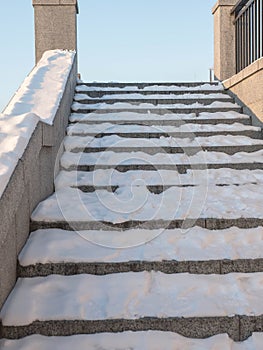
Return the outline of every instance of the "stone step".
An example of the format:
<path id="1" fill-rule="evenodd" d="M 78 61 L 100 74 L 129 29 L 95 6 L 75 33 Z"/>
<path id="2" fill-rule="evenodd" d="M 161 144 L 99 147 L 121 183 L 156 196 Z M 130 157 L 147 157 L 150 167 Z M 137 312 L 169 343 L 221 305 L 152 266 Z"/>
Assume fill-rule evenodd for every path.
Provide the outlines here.
<path id="1" fill-rule="evenodd" d="M 171 98 L 132 98 L 125 98 L 125 99 L 125 103 L 134 104 L 132 105 L 146 103 L 154 105 L 154 106 L 171 104 L 176 105 L 176 104 L 191 105 L 196 104 L 197 100 L 196 98 L 183 98 L 179 99 Z M 80 94 L 75 96 L 74 101 L 84 105 L 88 105 L 101 104 L 101 103 L 111 105 L 119 103 L 124 101 L 124 99 L 120 98 L 102 98 L 98 99 L 92 98 L 85 98 L 84 99 L 85 95 Z M 203 98 L 198 100 L 202 105 L 206 106 L 218 101 L 223 102 L 229 102 L 234 103 L 234 99 L 232 99 L 227 94 L 225 98 Z"/>
<path id="2" fill-rule="evenodd" d="M 106 170 L 96 170 L 93 172 L 69 171 L 60 171 L 55 180 L 55 185 L 56 191 L 65 187 L 103 187 L 107 188 L 112 187 L 118 188 L 124 186 L 139 186 L 156 187 L 164 190 L 173 186 L 199 186 L 201 185 L 214 186 L 212 185 L 221 186 L 255 184 L 263 184 L 263 170 L 238 170 L 226 168 L 221 169 L 199 170 L 190 170 L 185 174 L 180 174 L 176 171 L 168 171 L 164 170 L 154 171 L 127 171 L 125 174 L 112 169 Z"/>
<path id="3" fill-rule="evenodd" d="M 201 95 L 201 98 L 197 98 L 198 95 L 188 95 L 184 97 L 181 95 L 174 95 L 175 97 L 170 96 L 170 98 L 163 98 L 162 95 L 156 95 L 156 97 L 153 95 L 147 97 L 134 94 L 126 98 L 126 95 L 105 95 L 106 97 L 98 99 L 89 98 L 86 94 L 76 94 L 72 106 L 73 110 L 84 108 L 95 108 L 100 109 L 109 108 L 119 109 L 146 108 L 157 108 L 161 109 L 170 108 L 184 109 L 191 108 L 230 108 L 228 109 L 240 107 L 239 105 L 235 103 L 234 99 L 228 95 L 219 95 L 219 98 L 214 98 L 215 95 Z M 160 99 L 160 103 L 156 103 L 159 101 Z"/>
<path id="4" fill-rule="evenodd" d="M 123 101 L 123 100 L 127 102 L 127 99 L 135 100 L 139 101 L 145 99 L 148 101 L 150 99 L 154 100 L 159 99 L 164 100 L 171 99 L 180 100 L 184 100 L 191 99 L 197 101 L 201 101 L 204 99 L 208 99 L 212 100 L 221 101 L 221 99 L 226 100 L 226 102 L 234 102 L 234 98 L 225 92 L 223 93 L 220 91 L 211 92 L 208 94 L 204 94 L 198 91 L 194 93 L 183 92 L 179 93 L 179 91 L 174 91 L 177 93 L 170 92 L 169 94 L 165 93 L 161 94 L 157 91 L 151 94 L 145 94 L 145 90 L 134 92 L 129 91 L 125 94 L 122 90 L 120 94 L 116 91 L 110 91 L 109 95 L 106 91 L 99 91 L 104 93 L 103 97 L 96 98 L 88 96 L 89 92 L 82 93 L 76 92 L 73 100 L 78 101 L 96 99 L 100 100 L 103 99 L 108 99 L 113 100 L 111 99 L 119 100 Z"/>
<path id="5" fill-rule="evenodd" d="M 150 271 L 160 271 L 168 274 L 188 272 L 194 274 L 225 274 L 235 272 L 251 273 L 256 272 L 263 272 L 263 231 L 262 227 L 251 229 L 241 229 L 234 227 L 224 230 L 208 230 L 197 226 L 187 230 L 175 229 L 167 230 L 163 229 L 155 230 L 148 230 L 138 229 L 123 231 L 98 231 L 94 230 L 77 232 L 57 229 L 45 229 L 32 232 L 19 257 L 18 277 L 29 277 L 46 276 L 52 274 L 70 275 L 79 274 L 88 274 L 103 275 L 115 273 Z"/>
<path id="6" fill-rule="evenodd" d="M 106 190 L 110 192 L 115 192 L 122 186 L 114 185 L 116 186 L 108 185 L 97 186 L 90 184 L 92 185 L 74 185 L 70 186 L 70 187 L 78 189 L 82 191 L 82 192 L 89 193 L 96 192 L 94 191 Z M 150 193 L 159 194 L 174 186 L 175 185 L 168 185 L 166 186 L 162 185 L 158 185 L 150 186 L 152 185 L 147 185 L 146 187 Z M 193 185 L 177 185 L 175 186 L 182 187 L 188 187 Z M 138 188 L 140 186 L 139 184 Z"/>
<path id="7" fill-rule="evenodd" d="M 92 172 L 96 170 L 115 170 L 124 173 L 130 171 L 159 171 L 161 170 L 176 171 L 180 174 L 186 174 L 190 170 L 201 170 L 220 169 L 227 168 L 225 169 L 246 170 L 263 170 L 263 163 L 259 163 L 253 162 L 255 163 L 213 163 L 181 164 L 125 164 L 116 165 L 102 164 L 90 164 L 92 165 L 84 164 L 79 165 L 75 164 L 66 167 L 62 167 L 62 170 L 88 172 Z"/>
<path id="8" fill-rule="evenodd" d="M 162 104 L 156 105 L 149 103 L 140 103 L 141 101 L 137 103 L 133 102 L 134 103 L 120 102 L 111 104 L 109 103 L 102 103 L 100 100 L 100 103 L 89 104 L 85 104 L 78 102 L 74 102 L 72 105 L 72 111 L 76 113 L 90 113 L 94 112 L 109 113 L 125 112 L 148 113 L 161 114 L 174 113 L 181 114 L 200 113 L 207 112 L 211 113 L 220 112 L 234 111 L 240 113 L 242 112 L 242 107 L 234 103 L 230 102 L 222 102 L 218 101 L 205 105 L 201 102 L 196 102 L 192 104 L 181 104 L 175 101 L 175 103 L 171 104 Z"/>
<path id="9" fill-rule="evenodd" d="M 32 230 L 43 228 L 60 228 L 68 230 L 101 230 L 121 230 L 133 228 L 158 229 L 188 228 L 194 225 L 209 229 L 222 229 L 234 226 L 242 228 L 251 228 L 263 225 L 262 203 L 263 189 L 261 185 L 224 186 L 222 187 L 205 185 L 185 188 L 173 187 L 160 194 L 150 193 L 145 186 L 135 186 L 131 184 L 120 188 L 114 193 L 106 191 L 97 191 L 93 193 L 85 193 L 69 187 L 62 188 L 38 205 L 32 215 Z"/>
<path id="10" fill-rule="evenodd" d="M 203 95 L 198 97 L 202 98 L 206 95 L 208 99 L 212 95 L 224 95 L 225 97 L 229 96 L 226 90 L 211 90 L 203 88 L 202 90 L 198 90 L 187 88 L 187 90 L 180 90 L 182 89 L 176 90 L 149 90 L 141 89 L 139 90 L 135 88 L 134 90 L 116 89 L 113 88 L 109 89 L 105 89 L 95 88 L 92 90 L 82 85 L 76 86 L 76 93 L 79 94 L 85 95 L 92 98 L 102 98 L 105 96 L 110 96 L 114 97 L 115 95 L 120 96 L 127 97 L 135 95 L 133 94 L 138 94 L 146 97 L 156 95 L 161 96 L 164 98 L 174 97 L 186 95 L 190 98 L 190 95 L 196 96 L 197 95 Z"/>
<path id="11" fill-rule="evenodd" d="M 101 132 L 84 131 L 79 128 L 77 129 L 68 131 L 68 135 L 75 136 L 92 136 L 98 138 L 102 138 L 102 137 L 115 135 L 120 137 L 135 138 L 135 139 L 140 138 L 151 139 L 164 137 L 181 138 L 194 138 L 194 136 L 199 137 L 207 137 L 220 135 L 225 136 L 231 135 L 236 136 L 244 136 L 257 139 L 262 139 L 262 131 L 245 130 L 241 131 L 235 130 L 202 131 L 197 131 L 193 133 L 189 127 L 189 132 L 185 131 L 186 132 L 178 131 L 179 132 L 174 131 L 166 132 L 162 131 L 158 132 L 154 130 L 147 132 L 130 132 L 127 130 L 117 132 L 109 130 L 99 131 Z"/>
<path id="12" fill-rule="evenodd" d="M 71 124 L 75 123 L 92 124 L 100 124 L 106 122 L 113 124 L 117 124 L 122 125 L 126 124 L 129 125 L 143 125 L 147 126 L 156 125 L 161 125 L 180 126 L 186 124 L 210 124 L 214 125 L 221 124 L 229 124 L 240 123 L 246 125 L 251 125 L 251 121 L 249 117 L 245 118 L 227 119 L 224 118 L 220 119 L 203 119 L 199 118 L 186 120 L 182 119 L 183 120 L 179 120 L 167 119 L 158 119 L 160 120 L 155 119 L 151 120 L 151 119 L 129 120 L 118 120 L 110 119 L 100 120 L 99 115 L 96 116 L 97 120 L 93 119 L 89 120 L 89 114 L 87 114 L 85 118 L 80 119 L 77 121 L 72 121 Z M 73 118 L 76 120 L 78 118 Z M 78 114 L 81 115 L 83 114 Z"/>
<path id="13" fill-rule="evenodd" d="M 123 172 L 131 170 L 143 170 L 147 171 L 152 170 L 176 170 L 180 173 L 186 173 L 187 169 L 199 170 L 225 168 L 240 169 L 263 169 L 263 150 L 250 153 L 242 152 L 231 155 L 225 153 L 215 152 L 207 152 L 199 149 L 199 152 L 193 155 L 188 155 L 184 153 L 169 154 L 164 152 L 160 152 L 156 154 L 150 154 L 142 152 L 119 152 L 107 151 L 94 153 L 82 153 L 64 152 L 61 161 L 61 168 L 67 170 L 92 171 L 98 169 L 114 169 Z"/>
<path id="14" fill-rule="evenodd" d="M 77 91 L 81 87 L 89 88 L 93 90 L 100 89 L 110 89 L 114 88 L 126 90 L 126 89 L 131 90 L 129 89 L 135 88 L 135 90 L 140 89 L 152 89 L 155 91 L 160 89 L 163 87 L 169 91 L 178 90 L 182 91 L 183 90 L 187 90 L 193 88 L 195 91 L 198 90 L 208 89 L 210 91 L 218 90 L 223 91 L 224 89 L 223 85 L 216 82 L 157 82 L 100 82 L 96 82 L 88 83 L 82 82 L 77 85 Z"/>
<path id="15" fill-rule="evenodd" d="M 77 189 L 85 193 L 93 193 L 93 192 L 105 190 L 109 192 L 115 193 L 117 190 L 122 189 L 122 186 L 116 185 L 102 185 L 84 184 L 86 185 L 73 184 L 73 185 L 69 187 Z M 174 184 L 172 185 L 149 185 L 145 186 L 150 193 L 155 194 L 160 194 L 173 187 L 185 188 L 186 187 L 194 187 L 199 185 L 188 184 L 186 185 L 179 184 L 175 185 Z M 228 185 L 223 184 L 219 184 L 215 185 L 220 187 L 225 186 L 230 186 Z M 135 186 L 137 185 L 133 185 L 133 187 L 138 187 L 139 189 L 142 185 Z M 239 183 L 234 185 L 239 186 Z M 258 183 L 254 183 L 252 184 L 256 184 Z"/>
<path id="16" fill-rule="evenodd" d="M 253 335 L 242 343 L 236 342 L 229 338 L 227 334 L 221 334 L 205 339 L 193 339 L 187 338 L 175 333 L 163 331 L 129 332 L 117 333 L 104 333 L 88 335 L 79 335 L 64 337 L 47 337 L 39 335 L 29 336 L 23 339 L 17 340 L 0 340 L 0 346 L 2 350 L 52 350 L 57 349 L 70 350 L 74 349 L 81 350 L 97 350 L 99 349 L 110 350 L 123 348 L 137 350 L 158 350 L 162 349 L 169 350 L 209 350 L 213 349 L 217 350 L 261 350 L 263 341 L 263 333 L 253 333 Z"/>
<path id="17" fill-rule="evenodd" d="M 130 147 L 121 146 L 119 147 L 115 146 L 105 147 L 89 147 L 81 148 L 83 147 L 78 147 L 71 149 L 71 152 L 77 153 L 81 152 L 88 153 L 98 153 L 104 151 L 112 151 L 120 153 L 123 152 L 138 152 L 142 151 L 148 154 L 156 154 L 161 152 L 173 154 L 180 153 L 184 153 L 188 155 L 194 155 L 198 153 L 201 149 L 205 151 L 214 152 L 222 152 L 227 154 L 232 155 L 239 152 L 245 152 L 250 153 L 262 150 L 262 145 L 243 145 L 245 146 L 239 145 L 241 146 L 199 146 L 193 147 L 168 147 L 164 146 L 158 147 L 135 147 L 134 146 Z"/>
<path id="18" fill-rule="evenodd" d="M 169 120 L 173 121 L 184 122 L 190 122 L 193 120 L 206 120 L 208 124 L 210 120 L 226 120 L 226 124 L 231 119 L 247 119 L 252 120 L 248 115 L 229 110 L 231 111 L 211 113 L 209 112 L 184 114 L 166 113 L 161 115 L 159 114 L 146 112 L 144 114 L 131 111 L 112 113 L 100 113 L 100 111 L 93 113 L 86 114 L 74 113 L 70 114 L 70 122 L 92 121 L 96 122 L 101 121 L 108 122 L 109 118 L 110 119 L 116 122 L 121 121 L 125 121 L 130 122 L 135 121 L 140 122 L 143 120 L 153 120 L 157 122 Z"/>
<path id="19" fill-rule="evenodd" d="M 137 132 L 146 133 L 155 133 L 184 132 L 192 133 L 192 135 L 195 136 L 195 132 L 202 131 L 211 132 L 222 131 L 226 132 L 235 131 L 242 133 L 242 131 L 252 131 L 261 132 L 261 128 L 256 126 L 246 125 L 242 123 L 235 123 L 230 125 L 222 123 L 222 124 L 211 125 L 207 124 L 190 124 L 186 123 L 176 127 L 173 125 L 163 125 L 165 126 L 153 125 L 149 126 L 145 125 L 141 125 L 139 120 L 136 125 L 122 125 L 106 122 L 98 124 L 90 124 L 88 125 L 80 123 L 74 124 L 69 124 L 68 130 L 68 134 L 71 135 L 75 132 L 85 134 L 90 132 L 94 133 L 105 132 L 109 131 L 112 133 L 116 133 L 120 132 L 127 133 L 139 133 Z"/>
<path id="20" fill-rule="evenodd" d="M 92 262 L 93 263 L 85 262 L 81 263 L 75 262 L 51 263 L 37 263 L 34 265 L 24 266 L 18 265 L 17 270 L 18 277 L 42 277 L 54 274 L 67 276 L 70 275 L 86 274 L 97 275 L 104 275 L 118 273 L 150 271 L 159 271 L 168 274 L 184 273 L 199 274 L 217 274 L 240 273 L 248 273 L 263 272 L 263 258 L 257 259 L 252 259 L 219 260 L 218 260 L 180 261 L 175 260 L 173 261 L 152 262 L 146 261 L 133 261 L 114 263 Z"/>
<path id="21" fill-rule="evenodd" d="M 70 117 L 70 122 L 74 123 L 99 124 L 104 123 L 138 125 L 163 125 L 180 126 L 186 124 L 211 124 L 215 125 L 220 124 L 231 124 L 238 123 L 247 125 L 251 125 L 251 119 L 249 116 L 235 112 L 228 111 L 228 112 L 189 114 L 177 114 L 169 113 L 161 115 L 150 113 L 139 114 L 141 113 L 128 112 L 108 113 L 91 113 L 87 114 L 73 113 Z"/>
<path id="22" fill-rule="evenodd" d="M 74 98 L 75 101 L 78 101 L 94 99 L 110 99 L 123 100 L 127 101 L 127 99 L 136 100 L 146 99 L 147 101 L 150 99 L 154 100 L 159 99 L 163 100 L 169 99 L 184 100 L 191 99 L 197 101 L 201 101 L 204 99 L 210 99 L 214 100 L 221 101 L 221 99 L 226 100 L 226 102 L 234 101 L 233 97 L 224 91 L 223 92 L 219 91 L 211 91 L 205 94 L 200 91 L 195 91 L 195 93 L 189 93 L 188 91 L 184 91 L 180 93 L 177 89 L 174 94 L 172 91 L 163 91 L 163 94 L 156 91 L 151 94 L 148 93 L 148 90 L 138 90 L 133 92 L 129 91 L 126 93 L 122 89 L 119 94 L 117 90 L 110 90 L 108 95 L 107 90 L 103 91 L 95 91 L 98 92 L 103 93 L 103 97 L 92 97 L 88 95 L 90 91 L 86 91 L 83 93 L 76 91 Z"/>
<path id="23" fill-rule="evenodd" d="M 224 275 L 164 274 L 160 272 L 144 272 L 134 273 L 127 273 L 98 276 L 84 274 L 71 276 L 52 275 L 45 277 L 27 278 L 19 279 L 3 308 L 0 314 L 2 322 L 1 332 L 3 338 L 20 338 L 33 334 L 64 336 L 74 334 L 131 331 L 145 331 L 149 330 L 170 331 L 181 334 L 187 337 L 204 338 L 218 334 L 227 333 L 234 341 L 241 341 L 246 339 L 254 332 L 262 330 L 263 324 L 263 312 L 262 295 L 263 273 L 255 273 L 251 274 L 235 273 Z"/>
<path id="24" fill-rule="evenodd" d="M 109 230 L 120 231 L 132 229 L 145 229 L 149 230 L 154 229 L 186 229 L 197 226 L 211 230 L 223 230 L 234 226 L 242 229 L 249 228 L 256 228 L 263 225 L 263 218 L 247 217 L 243 217 L 241 216 L 236 218 L 192 218 L 190 217 L 186 219 L 154 220 L 147 221 L 139 220 L 130 220 L 114 223 L 110 221 L 74 221 L 68 220 L 54 221 L 46 219 L 40 220 L 31 219 L 30 230 L 33 231 L 43 229 L 52 229 L 56 228 L 64 230 L 78 231 L 89 230 L 100 230 L 105 231 Z"/>
<path id="25" fill-rule="evenodd" d="M 87 153 L 108 151 L 119 152 L 139 152 L 141 151 L 148 154 L 169 153 L 184 153 L 188 155 L 193 155 L 202 150 L 214 152 L 223 152 L 232 155 L 239 152 L 245 152 L 249 153 L 259 151 L 263 148 L 263 141 L 259 139 L 254 139 L 242 136 L 237 136 L 229 135 L 226 137 L 222 138 L 222 136 L 198 137 L 194 139 L 185 139 L 167 138 L 163 137 L 159 139 L 155 138 L 149 139 L 143 139 L 125 138 L 114 135 L 101 138 L 95 138 L 91 136 L 67 136 L 64 141 L 65 151 L 77 153 L 82 152 Z"/>
<path id="26" fill-rule="evenodd" d="M 94 124 L 84 124 L 78 123 L 76 124 L 70 124 L 67 130 L 67 135 L 72 136 L 91 136 L 99 138 L 100 137 L 117 135 L 116 136 L 131 138 L 158 138 L 163 137 L 184 138 L 209 137 L 209 136 L 226 135 L 245 136 L 253 138 L 262 138 L 262 132 L 261 128 L 237 123 L 231 124 L 219 124 L 215 125 L 203 124 L 185 124 L 176 127 L 172 125 L 154 125 L 150 126 L 137 124 L 138 125 L 121 125 L 108 123 Z"/>

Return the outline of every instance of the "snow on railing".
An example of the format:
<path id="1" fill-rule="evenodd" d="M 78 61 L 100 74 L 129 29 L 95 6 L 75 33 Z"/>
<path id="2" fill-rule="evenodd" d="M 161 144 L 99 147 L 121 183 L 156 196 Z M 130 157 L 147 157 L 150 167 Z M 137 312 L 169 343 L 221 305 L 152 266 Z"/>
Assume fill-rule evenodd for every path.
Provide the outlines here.
<path id="1" fill-rule="evenodd" d="M 74 60 L 75 52 L 64 51 L 60 50 L 45 51 L 45 53 L 40 61 L 26 78 L 8 105 L 0 116 L 0 197 L 1 197 L 18 162 L 21 158 L 39 121 L 41 121 L 48 125 L 52 125 L 64 93 L 65 88 Z"/>

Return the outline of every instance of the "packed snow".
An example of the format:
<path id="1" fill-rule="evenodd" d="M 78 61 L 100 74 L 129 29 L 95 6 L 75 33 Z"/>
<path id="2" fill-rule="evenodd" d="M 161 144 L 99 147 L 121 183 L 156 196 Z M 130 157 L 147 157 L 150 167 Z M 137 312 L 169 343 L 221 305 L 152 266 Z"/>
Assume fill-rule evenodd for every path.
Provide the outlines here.
<path id="1" fill-rule="evenodd" d="M 4 114 L 11 116 L 27 113 L 35 113 L 40 119 L 40 120 L 50 125 L 52 125 L 59 105 L 63 95 L 68 77 L 70 73 L 75 56 L 75 52 L 58 50 L 51 50 L 45 52 L 40 60 L 31 72 L 26 78 L 4 111 Z"/>
<path id="2" fill-rule="evenodd" d="M 262 206 L 263 202 L 263 189 L 261 185 L 223 186 L 209 186 L 205 185 L 201 186 L 182 188 L 172 187 L 160 194 L 154 194 L 149 192 L 147 188 L 143 186 L 139 186 L 135 183 L 124 187 L 120 187 L 113 193 L 106 190 L 98 190 L 93 193 L 84 193 L 80 190 L 66 187 L 59 190 L 47 199 L 40 203 L 34 211 L 31 217 L 33 221 L 48 222 L 108 222 L 116 224 L 128 221 L 140 221 L 165 220 L 165 221 L 204 218 L 228 219 L 247 218 L 263 218 Z"/>
<path id="3" fill-rule="evenodd" d="M 262 295 L 263 273 L 233 273 L 225 275 L 201 275 L 182 273 L 172 275 L 154 271 L 134 273 L 130 272 L 102 276 L 90 275 L 74 275 L 70 276 L 52 275 L 45 277 L 26 278 L 18 279 L 17 283 L 0 313 L 1 320 L 4 326 L 18 326 L 27 325 L 37 320 L 41 321 L 56 320 L 94 320 L 117 319 L 138 319 L 142 317 L 157 317 L 161 318 L 178 317 L 214 317 L 240 315 L 262 315 L 263 311 Z"/>
<path id="4" fill-rule="evenodd" d="M 47 337 L 39 335 L 34 335 L 18 340 L 0 340 L 0 346 L 2 350 L 59 350 L 57 349 L 70 350 L 74 349 L 81 350 L 114 350 L 118 349 L 123 350 L 158 350 L 162 349 L 169 350 L 262 350 L 263 337 L 263 333 L 255 333 L 248 339 L 241 343 L 236 343 L 225 334 L 218 335 L 205 339 L 189 339 L 175 333 L 167 332 L 150 331 L 146 332 L 135 332 L 111 333 L 104 333 L 92 335 L 79 335 L 64 337 Z"/>
<path id="5" fill-rule="evenodd" d="M 42 121 L 47 124 L 52 124 L 64 91 L 65 85 L 74 59 L 75 53 L 65 51 L 55 50 L 44 53 L 43 57 L 25 80 L 1 115 L 0 117 L 0 197 L 1 197 L 18 163 L 22 156 L 39 121 Z"/>
<path id="6" fill-rule="evenodd" d="M 145 125 L 122 125 L 107 123 L 98 124 L 83 124 L 79 123 L 75 124 L 71 124 L 67 129 L 67 133 L 69 136 L 78 134 L 81 135 L 89 134 L 110 133 L 114 134 L 119 133 L 125 133 L 129 134 L 134 133 L 178 133 L 185 132 L 194 134 L 196 132 L 215 132 L 248 131 L 261 131 L 261 128 L 240 123 L 226 124 L 219 124 L 215 125 L 209 124 L 184 124 L 179 126 L 169 125 L 162 125 L 164 126 L 156 125 L 149 126 Z"/>
<path id="7" fill-rule="evenodd" d="M 28 113 L 15 116 L 8 116 L 0 113 L 0 199 L 12 175 L 27 146 L 30 139 L 39 121 L 39 117 L 32 113 Z"/>
<path id="8" fill-rule="evenodd" d="M 238 104 L 230 102 L 223 102 L 217 101 L 212 103 L 208 105 L 201 104 L 203 103 L 196 102 L 192 104 L 181 104 L 183 103 L 175 104 L 177 103 L 169 104 L 160 104 L 156 105 L 149 103 L 132 103 L 118 102 L 110 104 L 108 103 L 100 103 L 88 104 L 76 102 L 72 103 L 72 109 L 73 111 L 94 109 L 98 110 L 102 110 L 104 109 L 108 110 L 113 109 L 146 109 L 144 110 L 151 109 L 165 109 L 169 108 L 174 109 L 195 109 L 204 108 L 204 107 L 208 109 L 213 108 L 227 108 L 231 109 L 236 108 L 241 108 Z"/>
<path id="9" fill-rule="evenodd" d="M 177 229 L 171 229 L 167 230 L 163 229 L 148 230 L 142 229 L 133 229 L 125 231 L 103 231 L 89 230 L 76 232 L 57 229 L 51 229 L 39 230 L 32 233 L 25 246 L 19 256 L 19 261 L 22 266 L 52 263 L 63 263 L 67 262 L 78 263 L 116 263 L 134 261 L 201 261 L 231 259 L 231 260 L 242 259 L 263 259 L 263 227 L 251 229 L 240 229 L 236 227 L 232 227 L 224 230 L 209 230 L 199 227 L 193 227 L 187 230 Z"/>
<path id="10" fill-rule="evenodd" d="M 115 87 L 117 86 L 112 87 L 108 86 L 109 87 L 104 87 L 96 86 L 96 82 L 94 82 L 94 86 L 80 85 L 77 86 L 76 89 L 77 92 L 86 91 L 141 91 L 183 91 L 181 92 L 188 91 L 220 91 L 224 90 L 224 88 L 222 84 L 212 85 L 208 83 L 201 84 L 198 86 L 186 86 L 180 85 L 182 86 L 176 85 L 152 85 L 146 86 L 143 88 L 138 87 L 140 86 L 134 85 L 135 86 L 130 85 L 123 87 Z"/>

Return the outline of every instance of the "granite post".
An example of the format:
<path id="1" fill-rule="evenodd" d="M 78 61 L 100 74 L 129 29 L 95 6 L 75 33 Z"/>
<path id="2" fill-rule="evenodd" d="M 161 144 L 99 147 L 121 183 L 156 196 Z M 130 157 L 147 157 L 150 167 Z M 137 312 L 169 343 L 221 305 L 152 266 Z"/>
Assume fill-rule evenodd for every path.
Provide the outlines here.
<path id="1" fill-rule="evenodd" d="M 231 77 L 236 73 L 235 52 L 235 32 L 234 17 L 231 13 L 233 8 L 236 4 L 238 0 L 218 0 L 212 10 L 214 17 L 214 70 L 215 78 L 222 81 Z"/>
<path id="2" fill-rule="evenodd" d="M 39 61 L 45 51 L 55 49 L 64 49 L 77 51 L 77 24 L 78 4 L 78 0 L 32 0 L 35 17 L 35 57 L 36 63 Z"/>

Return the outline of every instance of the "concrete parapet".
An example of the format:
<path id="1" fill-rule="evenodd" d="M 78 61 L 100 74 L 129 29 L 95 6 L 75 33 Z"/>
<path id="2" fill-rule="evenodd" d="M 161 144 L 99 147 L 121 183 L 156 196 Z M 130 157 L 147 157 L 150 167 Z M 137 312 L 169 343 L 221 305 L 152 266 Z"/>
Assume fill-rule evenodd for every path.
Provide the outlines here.
<path id="1" fill-rule="evenodd" d="M 263 58 L 260 58 L 247 67 L 237 74 L 226 80 L 223 83 L 226 89 L 228 89 L 236 99 L 244 105 L 244 111 L 248 114 L 252 115 L 253 124 L 258 125 L 262 127 L 263 117 Z M 259 119 L 261 123 L 258 123 L 258 119 Z"/>
<path id="2" fill-rule="evenodd" d="M 17 257 L 29 234 L 30 218 L 31 213 L 37 204 L 51 194 L 54 188 L 54 176 L 56 171 L 55 167 L 58 153 L 63 139 L 65 135 L 65 131 L 70 113 L 71 104 L 73 99 L 77 76 L 77 63 L 75 58 L 71 70 L 66 79 L 67 79 L 63 93 L 53 121 L 53 125 L 47 125 L 41 121 L 39 121 L 32 135 L 22 156 L 18 162 L 6 187 L 0 199 L 0 211 L 1 215 L 0 226 L 0 309 L 16 281 L 17 261 Z"/>
<path id="3" fill-rule="evenodd" d="M 235 31 L 234 18 L 231 14 L 232 9 L 237 2 L 237 0 L 218 0 L 212 10 L 214 17 L 214 72 L 216 79 L 220 80 L 224 80 L 229 78 L 235 74 L 236 65 L 235 62 Z"/>
<path id="4" fill-rule="evenodd" d="M 78 0 L 33 0 L 33 3 L 35 15 L 35 53 L 36 61 L 37 63 L 45 51 L 54 49 L 73 50 L 77 51 L 77 20 L 76 16 L 78 13 Z"/>

